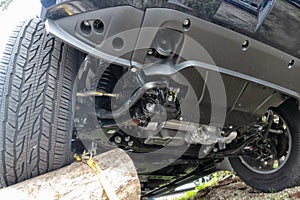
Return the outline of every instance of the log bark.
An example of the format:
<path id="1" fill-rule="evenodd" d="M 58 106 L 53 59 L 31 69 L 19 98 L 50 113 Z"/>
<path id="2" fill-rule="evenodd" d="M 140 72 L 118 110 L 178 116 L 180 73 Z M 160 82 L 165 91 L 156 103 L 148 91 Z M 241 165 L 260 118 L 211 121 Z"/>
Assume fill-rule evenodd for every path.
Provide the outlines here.
<path id="1" fill-rule="evenodd" d="M 19 199 L 68 199 L 95 199 L 108 200 L 112 195 L 107 195 L 105 187 L 102 182 L 105 181 L 105 184 L 109 186 L 120 200 L 140 200 L 140 183 L 133 163 L 129 156 L 121 149 L 115 149 L 96 156 L 92 158 L 96 162 L 100 169 L 101 177 L 89 166 L 87 164 L 80 162 L 74 163 L 65 167 L 28 180 L 19 183 L 0 190 L 0 198 Z"/>

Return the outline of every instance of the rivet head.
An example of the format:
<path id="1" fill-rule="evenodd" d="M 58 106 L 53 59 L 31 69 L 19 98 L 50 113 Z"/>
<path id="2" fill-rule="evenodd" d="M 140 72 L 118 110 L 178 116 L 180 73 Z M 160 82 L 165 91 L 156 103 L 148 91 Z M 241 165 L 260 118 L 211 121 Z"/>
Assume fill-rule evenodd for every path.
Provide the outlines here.
<path id="1" fill-rule="evenodd" d="M 185 19 L 184 21 L 183 19 L 183 24 L 184 26 L 188 26 L 190 24 L 190 20 L 189 19 Z"/>

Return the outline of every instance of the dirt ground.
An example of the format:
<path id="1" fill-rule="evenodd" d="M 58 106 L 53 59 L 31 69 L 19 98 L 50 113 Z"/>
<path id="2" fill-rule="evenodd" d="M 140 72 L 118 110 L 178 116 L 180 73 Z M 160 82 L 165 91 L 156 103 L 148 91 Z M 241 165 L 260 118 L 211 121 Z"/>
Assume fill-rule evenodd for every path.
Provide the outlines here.
<path id="1" fill-rule="evenodd" d="M 300 186 L 283 190 L 283 191 L 276 193 L 262 193 L 253 189 L 248 186 L 237 177 L 233 178 L 229 178 L 221 181 L 218 185 L 201 190 L 196 196 L 195 200 L 210 200 L 208 199 L 217 200 L 275 200 L 296 199 L 300 199 Z"/>

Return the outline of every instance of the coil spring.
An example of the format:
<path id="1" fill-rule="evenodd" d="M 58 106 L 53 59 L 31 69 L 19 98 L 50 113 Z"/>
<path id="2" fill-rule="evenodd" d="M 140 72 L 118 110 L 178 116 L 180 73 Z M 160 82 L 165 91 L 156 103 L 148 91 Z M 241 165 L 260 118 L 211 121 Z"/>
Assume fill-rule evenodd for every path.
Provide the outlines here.
<path id="1" fill-rule="evenodd" d="M 100 79 L 98 83 L 98 88 L 97 86 L 98 91 L 106 92 L 109 93 L 113 92 L 114 87 L 117 81 L 112 68 L 110 65 L 103 73 L 101 78 Z"/>
<path id="2" fill-rule="evenodd" d="M 101 66 L 101 63 L 98 70 L 102 72 L 98 73 L 101 77 L 99 81 L 98 80 L 97 91 L 108 93 L 113 93 L 114 91 L 115 86 L 122 75 L 122 68 L 118 66 L 114 65 L 105 66 Z M 96 105 L 96 109 L 98 108 L 107 110 L 111 111 L 111 105 L 112 101 L 111 97 L 97 97 L 95 100 Z"/>

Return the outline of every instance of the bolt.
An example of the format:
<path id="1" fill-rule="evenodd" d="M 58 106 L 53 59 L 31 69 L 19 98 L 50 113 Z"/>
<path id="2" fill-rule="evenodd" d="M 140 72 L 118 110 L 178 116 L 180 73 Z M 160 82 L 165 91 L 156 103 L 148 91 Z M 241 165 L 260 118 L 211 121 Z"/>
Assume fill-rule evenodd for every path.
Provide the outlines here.
<path id="1" fill-rule="evenodd" d="M 127 142 L 130 140 L 130 136 L 126 136 L 125 139 L 126 143 Z"/>
<path id="2" fill-rule="evenodd" d="M 152 49 L 148 49 L 148 50 L 147 54 L 150 55 L 154 54 L 153 53 L 153 50 Z"/>
<path id="3" fill-rule="evenodd" d="M 134 73 L 137 72 L 137 68 L 133 67 L 129 70 L 132 70 L 130 71 Z"/>
<path id="4" fill-rule="evenodd" d="M 117 143 L 120 144 L 122 142 L 122 138 L 120 136 L 116 136 L 114 140 L 116 144 Z"/>
<path id="5" fill-rule="evenodd" d="M 129 141 L 128 144 L 128 146 L 132 147 L 133 145 L 133 141 Z"/>
<path id="6" fill-rule="evenodd" d="M 151 103 L 147 103 L 146 106 L 146 108 L 149 112 L 153 112 L 155 109 L 155 104 Z"/>
<path id="7" fill-rule="evenodd" d="M 171 95 L 170 94 L 167 98 L 168 101 L 171 102 L 174 100 L 173 96 Z"/>
<path id="8" fill-rule="evenodd" d="M 183 22 L 183 23 L 184 26 L 188 26 L 190 24 L 190 20 L 189 19 L 185 19 Z"/>

